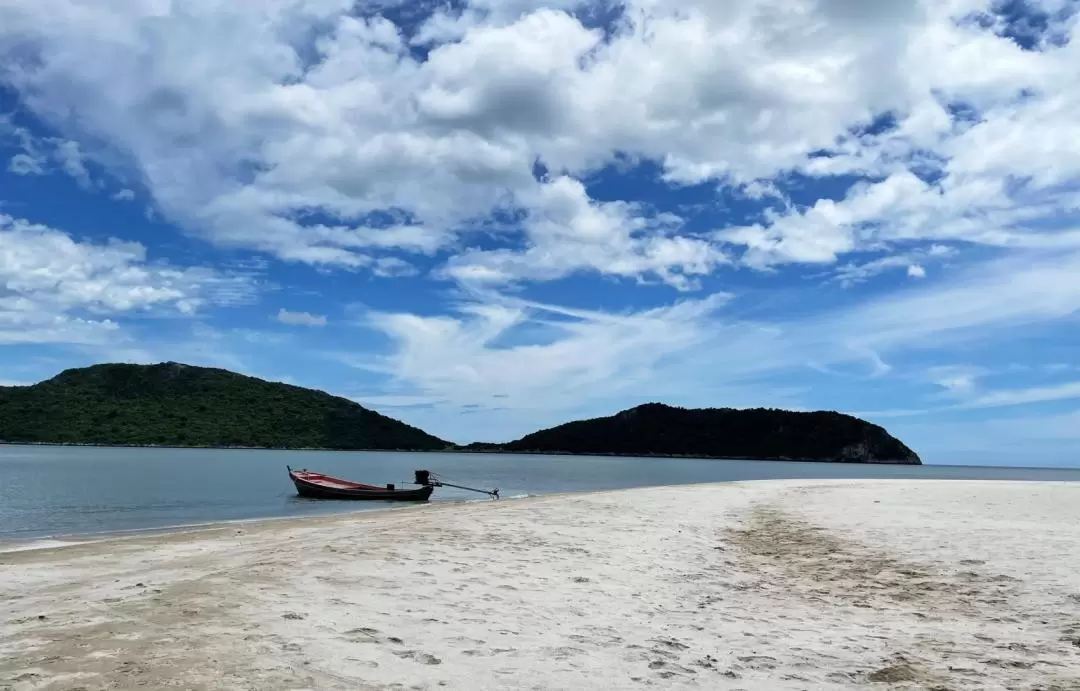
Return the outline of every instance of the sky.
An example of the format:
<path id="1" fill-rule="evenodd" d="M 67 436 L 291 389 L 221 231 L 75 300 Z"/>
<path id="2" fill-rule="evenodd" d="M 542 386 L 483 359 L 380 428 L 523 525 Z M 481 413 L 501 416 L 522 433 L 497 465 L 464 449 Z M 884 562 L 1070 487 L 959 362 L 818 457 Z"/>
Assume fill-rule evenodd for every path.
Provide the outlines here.
<path id="1" fill-rule="evenodd" d="M 571 419 L 600 416 L 653 400 L 689 407 L 768 407 L 849 412 L 884 426 L 931 462 L 1080 466 L 1080 4 L 1073 0 L 726 0 L 454 0 L 430 3 L 389 0 L 34 0 L 0 0 L 0 385 L 29 384 L 95 362 L 186 362 L 329 391 L 453 441 L 503 441 Z"/>

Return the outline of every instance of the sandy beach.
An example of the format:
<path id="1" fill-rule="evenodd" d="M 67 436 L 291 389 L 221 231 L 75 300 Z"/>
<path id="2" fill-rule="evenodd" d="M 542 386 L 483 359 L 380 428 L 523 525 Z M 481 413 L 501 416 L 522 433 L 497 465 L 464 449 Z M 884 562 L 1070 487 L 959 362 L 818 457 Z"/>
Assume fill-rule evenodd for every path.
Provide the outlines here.
<path id="1" fill-rule="evenodd" d="M 645 688 L 762 689 L 903 688 L 948 689 L 1080 689 L 1080 483 L 927 481 L 773 481 L 649 489 L 423 507 L 289 521 L 273 521 L 0 554 L 0 689 L 464 689 L 632 689 Z"/>

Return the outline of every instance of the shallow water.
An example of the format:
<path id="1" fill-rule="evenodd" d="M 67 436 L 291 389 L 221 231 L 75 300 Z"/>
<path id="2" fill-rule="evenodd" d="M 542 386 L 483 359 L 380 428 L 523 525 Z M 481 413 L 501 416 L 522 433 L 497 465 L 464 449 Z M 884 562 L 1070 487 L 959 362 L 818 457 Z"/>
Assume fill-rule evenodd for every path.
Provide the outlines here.
<path id="1" fill-rule="evenodd" d="M 383 502 L 330 502 L 298 498 L 284 467 L 311 469 L 374 484 L 407 484 L 414 469 L 427 468 L 458 484 L 483 488 L 498 487 L 505 496 L 739 480 L 795 478 L 930 478 L 1080 481 L 1080 470 L 961 466 L 890 466 L 762 461 L 422 453 L 102 448 L 82 447 L 0 446 L 0 541 L 150 529 L 229 520 L 306 515 L 383 508 L 394 504 Z M 449 488 L 437 489 L 432 501 L 476 499 L 484 496 Z"/>

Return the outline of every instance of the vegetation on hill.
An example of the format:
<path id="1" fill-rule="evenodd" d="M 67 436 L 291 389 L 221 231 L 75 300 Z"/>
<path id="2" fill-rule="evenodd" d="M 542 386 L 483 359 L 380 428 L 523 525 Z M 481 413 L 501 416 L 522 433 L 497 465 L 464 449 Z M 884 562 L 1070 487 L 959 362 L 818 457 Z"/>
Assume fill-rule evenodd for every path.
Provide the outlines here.
<path id="1" fill-rule="evenodd" d="M 29 387 L 0 387 L 0 439 L 8 442 L 71 443 L 110 445 L 228 446 L 290 448 L 441 450 L 453 445 L 406 424 L 367 409 L 351 401 L 314 390 L 262 380 L 218 369 L 168 363 L 152 365 L 107 364 L 65 371 L 54 378 Z"/>
<path id="2" fill-rule="evenodd" d="M 649 455 L 920 464 L 919 456 L 880 427 L 854 417 L 833 412 L 795 412 L 767 409 L 683 409 L 652 402 L 608 417 L 573 422 L 536 432 L 507 444 L 475 443 L 462 448 L 345 399 L 314 390 L 272 382 L 217 369 L 167 363 L 152 365 L 107 364 L 69 370 L 33 386 L 0 388 L 0 441 L 19 443 L 345 449 L 448 450 L 623 455 Z"/>
<path id="3" fill-rule="evenodd" d="M 465 447 L 473 450 L 584 454 L 692 456 L 750 459 L 778 459 L 850 462 L 921 464 L 919 457 L 909 448 L 880 427 L 855 417 L 833 412 L 797 412 L 769 409 L 687 409 L 651 403 L 623 411 L 613 416 L 572 422 L 530 434 L 518 440 L 500 445 L 478 444 Z"/>

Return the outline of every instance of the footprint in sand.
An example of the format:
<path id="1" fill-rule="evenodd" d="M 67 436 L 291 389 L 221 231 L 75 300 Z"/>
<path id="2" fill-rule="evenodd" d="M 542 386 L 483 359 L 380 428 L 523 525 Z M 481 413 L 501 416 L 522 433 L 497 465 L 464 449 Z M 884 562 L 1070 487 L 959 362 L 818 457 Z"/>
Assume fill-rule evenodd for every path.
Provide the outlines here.
<path id="1" fill-rule="evenodd" d="M 918 670 L 910 664 L 902 663 L 881 668 L 872 672 L 867 675 L 867 680 L 873 683 L 893 683 L 914 682 L 920 680 L 920 675 Z"/>
<path id="2" fill-rule="evenodd" d="M 738 660 L 744 663 L 751 669 L 775 669 L 777 661 L 774 657 L 751 655 L 749 656 L 739 656 Z"/>
<path id="3" fill-rule="evenodd" d="M 343 633 L 351 642 L 386 643 L 400 645 L 404 643 L 403 639 L 393 636 L 381 637 L 378 630 L 370 627 L 361 627 L 349 630 Z"/>
<path id="4" fill-rule="evenodd" d="M 410 659 L 422 664 L 429 665 L 438 665 L 442 663 L 441 659 L 427 653 L 416 651 L 395 651 L 394 655 L 404 659 Z"/>
<path id="5" fill-rule="evenodd" d="M 657 639 L 649 639 L 653 642 L 670 649 L 679 650 L 685 650 L 689 649 L 689 646 L 673 638 L 659 638 Z"/>
<path id="6" fill-rule="evenodd" d="M 675 676 L 678 674 L 697 674 L 696 670 L 661 660 L 656 660 L 649 663 L 648 668 L 655 670 L 663 670 L 657 673 L 662 678 L 667 679 Z"/>
<path id="7" fill-rule="evenodd" d="M 447 642 L 457 644 L 468 643 L 474 645 L 486 645 L 486 640 L 472 638 L 464 636 L 454 636 L 446 639 Z"/>
<path id="8" fill-rule="evenodd" d="M 560 646 L 562 647 L 547 648 L 545 651 L 555 659 L 565 659 L 579 655 L 584 654 L 584 649 L 568 646 Z"/>

